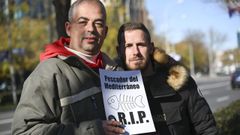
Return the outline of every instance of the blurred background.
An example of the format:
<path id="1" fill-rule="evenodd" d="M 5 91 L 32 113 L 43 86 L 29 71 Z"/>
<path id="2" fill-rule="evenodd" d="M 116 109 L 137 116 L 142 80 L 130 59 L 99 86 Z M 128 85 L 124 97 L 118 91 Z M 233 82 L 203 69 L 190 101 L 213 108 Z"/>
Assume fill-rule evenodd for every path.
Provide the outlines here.
<path id="1" fill-rule="evenodd" d="M 107 8 L 107 23 L 109 27 L 108 35 L 102 48 L 111 58 L 115 58 L 117 54 L 115 48 L 117 44 L 116 38 L 119 26 L 123 23 L 130 21 L 137 21 L 142 22 L 149 28 L 155 46 L 162 48 L 170 55 L 178 61 L 182 62 L 188 69 L 197 82 L 202 94 L 208 102 L 215 115 L 221 134 L 228 135 L 240 135 L 240 130 L 231 125 L 239 126 L 240 120 L 240 94 L 238 86 L 240 83 L 240 75 L 234 72 L 239 71 L 240 63 L 240 0 L 132 0 L 101 0 Z M 6 135 L 11 134 L 10 129 L 13 113 L 21 95 L 22 86 L 24 81 L 36 66 L 39 62 L 39 54 L 43 50 L 45 45 L 56 40 L 62 36 L 66 36 L 64 24 L 67 19 L 67 13 L 72 0 L 1 0 L 0 3 L 0 105 L 0 135 Z"/>

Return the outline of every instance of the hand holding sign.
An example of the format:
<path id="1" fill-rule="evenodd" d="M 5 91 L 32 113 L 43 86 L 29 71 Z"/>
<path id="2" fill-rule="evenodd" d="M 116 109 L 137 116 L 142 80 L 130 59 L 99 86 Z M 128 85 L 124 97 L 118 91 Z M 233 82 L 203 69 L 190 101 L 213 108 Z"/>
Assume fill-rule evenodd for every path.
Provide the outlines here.
<path id="1" fill-rule="evenodd" d="M 125 130 L 121 127 L 122 125 L 120 122 L 112 120 L 107 120 L 102 122 L 103 125 L 102 125 L 106 134 L 107 135 L 112 135 L 116 134 L 117 135 L 126 133 L 125 132 Z"/>

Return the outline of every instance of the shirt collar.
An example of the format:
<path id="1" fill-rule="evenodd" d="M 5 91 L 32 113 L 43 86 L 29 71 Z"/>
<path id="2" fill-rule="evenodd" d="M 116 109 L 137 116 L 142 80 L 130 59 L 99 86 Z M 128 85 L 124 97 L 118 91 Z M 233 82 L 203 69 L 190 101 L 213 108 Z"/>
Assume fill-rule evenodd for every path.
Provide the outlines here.
<path id="1" fill-rule="evenodd" d="M 75 54 L 84 60 L 90 63 L 96 64 L 96 61 L 98 56 L 100 52 L 95 55 L 91 56 L 93 55 L 88 55 L 83 53 L 70 48 L 66 46 L 64 46 L 67 50 Z"/>

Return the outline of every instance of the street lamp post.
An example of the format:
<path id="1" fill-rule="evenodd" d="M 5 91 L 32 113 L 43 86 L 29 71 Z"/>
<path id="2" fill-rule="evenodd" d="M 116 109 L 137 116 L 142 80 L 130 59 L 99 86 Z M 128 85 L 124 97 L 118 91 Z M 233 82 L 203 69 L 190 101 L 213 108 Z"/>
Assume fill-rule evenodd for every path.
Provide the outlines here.
<path id="1" fill-rule="evenodd" d="M 213 34 L 210 34 L 210 45 L 208 51 L 208 55 L 209 69 L 209 76 L 213 77 L 214 75 L 215 77 L 215 73 L 213 67 L 214 69 L 214 54 L 215 56 L 213 49 L 214 42 L 213 39 L 214 41 L 213 37 L 214 39 Z"/>
<path id="2" fill-rule="evenodd" d="M 195 69 L 194 58 L 193 51 L 193 47 L 191 43 L 189 43 L 189 51 L 190 65 L 190 71 L 191 75 L 195 75 Z"/>

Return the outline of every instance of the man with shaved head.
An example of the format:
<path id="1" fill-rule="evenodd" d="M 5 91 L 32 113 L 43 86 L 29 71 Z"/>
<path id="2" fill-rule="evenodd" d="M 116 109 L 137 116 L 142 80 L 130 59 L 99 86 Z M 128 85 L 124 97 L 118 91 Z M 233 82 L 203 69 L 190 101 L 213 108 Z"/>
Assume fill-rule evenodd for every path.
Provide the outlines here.
<path id="1" fill-rule="evenodd" d="M 40 135 L 100 135 L 104 134 L 111 135 L 124 133 L 124 129 L 120 128 L 121 124 L 119 122 L 106 120 L 101 90 L 100 89 L 100 81 L 98 71 L 99 68 L 103 68 L 107 70 L 118 70 L 116 64 L 105 54 L 100 51 L 108 30 L 106 23 L 106 11 L 104 6 L 99 0 L 78 0 L 73 3 L 69 11 L 69 16 L 68 20 L 65 24 L 66 33 L 71 38 L 66 38 L 62 37 L 58 40 L 46 46 L 45 50 L 40 56 L 41 61 L 39 64 L 25 82 L 23 88 L 21 98 L 15 112 L 12 127 L 13 135 L 29 134 Z"/>

